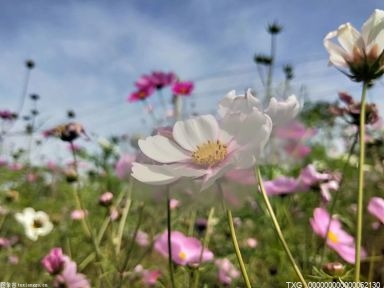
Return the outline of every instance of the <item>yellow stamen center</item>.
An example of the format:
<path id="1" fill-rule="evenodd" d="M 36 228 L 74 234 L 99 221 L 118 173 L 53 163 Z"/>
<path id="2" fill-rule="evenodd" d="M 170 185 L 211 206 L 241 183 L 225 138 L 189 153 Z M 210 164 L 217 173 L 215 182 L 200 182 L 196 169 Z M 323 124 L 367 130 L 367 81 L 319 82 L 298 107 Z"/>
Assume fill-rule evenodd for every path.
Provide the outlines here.
<path id="1" fill-rule="evenodd" d="M 333 243 L 336 243 L 334 244 L 338 243 L 338 238 L 336 234 L 331 231 L 329 231 L 328 234 L 327 238 Z"/>
<path id="2" fill-rule="evenodd" d="M 218 140 L 216 142 L 210 141 L 201 145 L 197 146 L 197 147 L 196 151 L 192 153 L 192 159 L 195 164 L 203 166 L 210 167 L 215 165 L 223 160 L 227 155 L 227 146 L 223 144 Z"/>
<path id="3" fill-rule="evenodd" d="M 185 260 L 187 257 L 186 253 L 182 251 L 179 252 L 179 257 L 183 260 Z"/>

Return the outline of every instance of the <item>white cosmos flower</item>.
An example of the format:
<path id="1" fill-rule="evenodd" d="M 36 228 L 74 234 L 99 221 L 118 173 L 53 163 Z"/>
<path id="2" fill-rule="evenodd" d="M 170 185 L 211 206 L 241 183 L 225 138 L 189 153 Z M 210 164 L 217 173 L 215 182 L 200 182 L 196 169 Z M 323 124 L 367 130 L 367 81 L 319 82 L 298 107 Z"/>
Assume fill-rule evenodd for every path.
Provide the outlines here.
<path id="1" fill-rule="evenodd" d="M 364 81 L 368 82 L 381 76 L 384 71 L 384 58 L 383 54 L 384 46 L 384 11 L 377 9 L 362 26 L 361 33 L 354 28 L 350 23 L 343 24 L 335 31 L 328 33 L 324 39 L 324 45 L 330 55 L 330 63 L 340 68 L 349 68 L 351 74 L 350 77 L 356 81 Z M 337 36 L 338 44 L 331 41 Z"/>
<path id="2" fill-rule="evenodd" d="M 235 90 L 230 91 L 219 104 L 218 114 L 224 118 L 231 114 L 233 116 L 238 115 L 242 120 L 249 115 L 255 110 L 263 110 L 263 106 L 261 102 L 253 93 L 251 89 L 248 89 L 245 95 L 236 95 Z M 278 101 L 276 98 L 272 97 L 267 108 L 264 111 L 272 120 L 274 127 L 286 124 L 296 116 L 300 110 L 300 103 L 295 95 L 291 95 L 285 101 Z"/>
<path id="3" fill-rule="evenodd" d="M 262 150 L 269 138 L 272 127 L 272 122 L 270 118 L 259 111 L 255 110 L 245 119 L 241 120 L 229 117 L 219 123 L 215 117 L 211 115 L 198 116 L 184 121 L 176 121 L 172 131 L 172 137 L 166 137 L 162 135 L 149 136 L 144 140 L 139 140 L 139 147 L 146 156 L 160 164 L 158 165 L 145 164 L 134 162 L 132 169 L 132 176 L 142 182 L 157 185 L 171 183 L 183 177 L 203 178 L 202 190 L 208 187 L 216 180 L 231 169 L 245 169 L 255 165 Z"/>
<path id="4" fill-rule="evenodd" d="M 35 211 L 33 208 L 29 207 L 24 209 L 22 213 L 15 213 L 15 219 L 24 226 L 26 236 L 31 240 L 36 241 L 39 236 L 44 236 L 50 233 L 53 228 L 53 224 L 50 222 L 49 217 L 45 212 L 41 211 Z"/>

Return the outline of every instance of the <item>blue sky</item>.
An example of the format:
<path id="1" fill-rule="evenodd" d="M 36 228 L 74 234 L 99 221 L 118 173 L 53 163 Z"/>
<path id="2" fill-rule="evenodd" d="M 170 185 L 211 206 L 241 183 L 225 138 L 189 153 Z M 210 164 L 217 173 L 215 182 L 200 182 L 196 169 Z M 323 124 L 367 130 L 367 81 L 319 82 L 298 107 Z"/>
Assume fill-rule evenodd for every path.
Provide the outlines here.
<path id="1" fill-rule="evenodd" d="M 140 75 L 154 70 L 175 71 L 182 79 L 196 80 L 195 101 L 198 110 L 205 112 L 213 111 L 219 99 L 232 89 L 242 90 L 250 87 L 262 92 L 256 68 L 252 60 L 255 53 L 269 53 L 269 37 L 265 29 L 268 24 L 276 21 L 284 27 L 283 33 L 278 36 L 277 65 L 291 63 L 295 69 L 294 88 L 298 90 L 304 86 L 310 99 L 336 99 L 338 90 L 351 91 L 357 99 L 360 85 L 352 83 L 333 68 L 327 66 L 327 55 L 322 43 L 325 34 L 346 22 L 351 22 L 358 30 L 375 9 L 384 9 L 382 0 L 359 1 L 355 0 L 320 1 L 290 0 L 233 0 L 157 1 L 153 0 L 115 1 L 18 1 L 0 0 L 0 7 L 0 92 L 1 108 L 15 110 L 18 105 L 25 73 L 24 60 L 32 58 L 38 66 L 32 71 L 28 93 L 40 94 L 41 121 L 45 121 L 45 128 L 64 122 L 66 109 L 74 109 L 78 115 L 78 121 L 82 122 L 88 131 L 101 135 L 131 133 L 143 130 L 141 105 L 126 103 L 126 97 L 133 89 L 133 83 Z M 377 100 L 384 87 L 380 82 L 370 93 L 370 100 Z M 284 79 L 276 72 L 276 84 Z M 24 109 L 24 114 L 30 110 L 28 102 Z M 226 73 L 227 77 L 217 77 Z"/>

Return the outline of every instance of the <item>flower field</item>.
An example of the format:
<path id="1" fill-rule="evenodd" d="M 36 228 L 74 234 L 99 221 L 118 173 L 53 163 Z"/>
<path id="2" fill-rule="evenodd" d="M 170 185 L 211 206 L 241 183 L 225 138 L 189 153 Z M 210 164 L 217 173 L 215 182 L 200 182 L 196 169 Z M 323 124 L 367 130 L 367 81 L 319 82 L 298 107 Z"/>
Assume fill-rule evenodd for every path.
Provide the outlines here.
<path id="1" fill-rule="evenodd" d="M 124 105 L 136 105 L 152 123 L 152 135 L 124 137 L 97 138 L 77 119 L 75 111 L 68 111 L 66 123 L 44 129 L 38 128 L 40 97 L 36 94 L 23 94 L 22 105 L 27 100 L 33 107 L 29 116 L 21 119 L 18 111 L 0 110 L 1 127 L 0 194 L 0 287 L 9 287 L 13 283 L 37 283 L 47 285 L 33 287 L 171 287 L 314 287 L 314 283 L 331 282 L 338 287 L 351 287 L 351 283 L 368 283 L 366 287 L 378 288 L 384 285 L 384 129 L 382 117 L 374 99 L 368 97 L 372 88 L 378 89 L 384 70 L 384 11 L 376 9 L 367 19 L 359 31 L 347 22 L 325 36 L 324 45 L 329 57 L 330 69 L 337 69 L 353 82 L 361 86 L 361 96 L 340 91 L 337 102 L 323 101 L 305 102 L 291 84 L 294 74 L 293 66 L 283 66 L 283 85 L 273 78 L 275 53 L 274 44 L 283 28 L 276 22 L 266 27 L 271 39 L 271 55 L 255 55 L 254 61 L 265 86 L 262 92 L 232 90 L 223 95 L 212 113 L 201 113 L 190 108 L 196 83 L 188 79 L 182 79 L 174 72 L 154 71 L 139 76 Z M 70 161 L 49 161 L 46 156 L 36 163 L 33 156 L 40 153 L 39 147 L 49 144 L 68 152 Z M 22 149 L 11 149 L 6 145 L 21 121 L 26 122 L 23 134 L 30 144 Z M 28 59 L 25 64 L 28 78 L 39 65 Z"/>

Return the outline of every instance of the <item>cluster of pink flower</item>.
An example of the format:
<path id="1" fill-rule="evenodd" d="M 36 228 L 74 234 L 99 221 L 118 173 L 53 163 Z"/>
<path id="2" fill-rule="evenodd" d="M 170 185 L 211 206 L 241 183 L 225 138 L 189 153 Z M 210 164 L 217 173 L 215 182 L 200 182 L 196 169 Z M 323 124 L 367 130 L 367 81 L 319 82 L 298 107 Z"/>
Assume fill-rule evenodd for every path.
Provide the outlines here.
<path id="1" fill-rule="evenodd" d="M 214 254 L 202 245 L 201 241 L 193 237 L 189 237 L 178 231 L 171 231 L 171 248 L 172 254 L 171 258 L 174 263 L 178 265 L 195 267 L 204 262 L 209 262 L 214 260 Z M 240 273 L 230 261 L 229 259 L 225 258 L 221 259 L 216 259 L 215 263 L 218 269 L 218 279 L 220 283 L 228 285 L 235 279 L 239 277 Z M 168 248 L 168 231 L 166 231 L 155 237 L 154 248 L 158 253 L 167 258 L 169 257 Z M 157 278 L 161 275 L 159 271 L 153 271 L 140 269 L 142 277 L 142 281 L 149 286 L 155 284 Z M 136 242 L 141 246 L 149 246 L 148 236 L 145 232 L 139 231 L 136 237 Z M 143 270 L 146 273 L 142 273 Z"/>
<path id="2" fill-rule="evenodd" d="M 61 248 L 53 248 L 49 253 L 49 254 L 44 257 L 41 262 L 45 270 L 54 277 L 53 287 L 58 287 L 84 288 L 91 287 L 88 280 L 86 279 L 85 275 L 77 272 L 77 266 L 75 262 L 71 260 L 68 256 L 63 253 Z"/>
<path id="3" fill-rule="evenodd" d="M 318 172 L 312 163 L 301 170 L 300 174 L 297 178 L 282 176 L 280 176 L 272 180 L 263 182 L 268 195 L 276 195 L 287 194 L 297 192 L 304 192 L 309 190 L 312 188 L 319 188 L 322 197 L 325 202 L 329 202 L 331 198 L 330 191 L 331 190 L 337 191 L 339 188 L 339 183 L 341 179 L 341 175 L 338 173 L 327 173 L 329 172 L 322 173 Z"/>
<path id="4" fill-rule="evenodd" d="M 146 99 L 152 95 L 155 90 L 160 90 L 167 86 L 171 86 L 172 93 L 175 95 L 187 96 L 191 94 L 193 90 L 194 86 L 193 82 L 187 81 L 180 81 L 176 75 L 172 72 L 167 72 L 155 71 L 148 75 L 142 75 L 135 83 L 137 90 L 130 94 L 127 101 L 132 102 L 141 101 Z"/>

